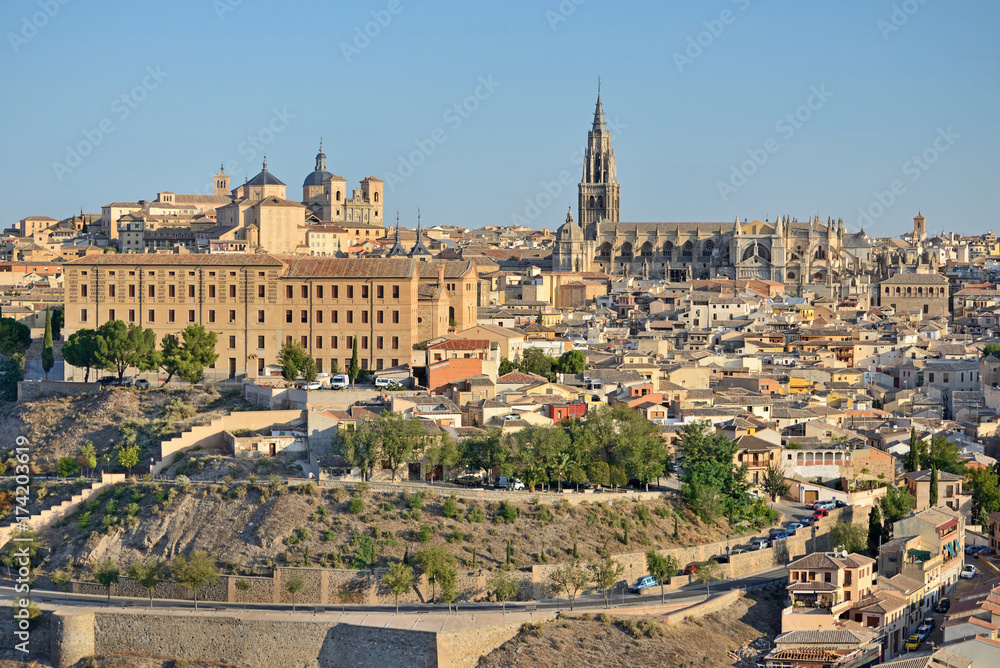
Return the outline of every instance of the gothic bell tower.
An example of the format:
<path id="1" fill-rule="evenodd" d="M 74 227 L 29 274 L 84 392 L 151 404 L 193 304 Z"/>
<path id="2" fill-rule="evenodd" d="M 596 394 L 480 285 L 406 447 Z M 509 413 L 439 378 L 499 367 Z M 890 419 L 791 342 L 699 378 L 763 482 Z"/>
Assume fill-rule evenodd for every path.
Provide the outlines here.
<path id="1" fill-rule="evenodd" d="M 582 180 L 578 187 L 579 197 L 578 206 L 580 223 L 585 231 L 601 220 L 619 223 L 620 201 L 620 186 L 617 181 L 615 156 L 611 144 L 611 136 L 606 124 L 599 86 L 598 95 L 592 128 L 588 133 L 588 142 L 584 159 Z"/>

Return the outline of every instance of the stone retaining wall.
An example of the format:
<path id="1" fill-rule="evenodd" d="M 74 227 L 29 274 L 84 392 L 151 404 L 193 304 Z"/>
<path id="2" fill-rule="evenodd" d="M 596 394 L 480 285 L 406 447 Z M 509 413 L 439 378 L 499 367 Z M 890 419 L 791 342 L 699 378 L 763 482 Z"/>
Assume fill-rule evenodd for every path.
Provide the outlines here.
<path id="1" fill-rule="evenodd" d="M 96 383 L 70 382 L 34 380 L 18 381 L 17 388 L 17 399 L 18 403 L 32 401 L 43 396 L 66 396 L 95 395 L 100 393 L 102 386 Z M 96 374 L 92 369 L 92 375 Z"/>

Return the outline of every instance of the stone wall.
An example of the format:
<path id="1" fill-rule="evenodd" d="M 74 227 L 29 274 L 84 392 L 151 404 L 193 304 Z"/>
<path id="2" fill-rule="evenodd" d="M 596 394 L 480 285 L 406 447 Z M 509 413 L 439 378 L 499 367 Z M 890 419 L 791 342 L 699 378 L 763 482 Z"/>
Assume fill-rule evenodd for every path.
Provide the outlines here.
<path id="1" fill-rule="evenodd" d="M 122 653 L 152 654 L 174 658 L 210 660 L 262 668 L 281 666 L 306 666 L 312 668 L 384 668 L 388 666 L 407 668 L 473 668 L 479 658 L 515 636 L 521 627 L 520 621 L 443 632 L 316 621 L 273 621 L 243 618 L 237 615 L 168 615 L 140 610 L 124 613 L 99 610 L 92 613 L 66 616 L 45 612 L 38 627 L 32 631 L 32 655 L 37 658 L 49 656 L 55 668 L 69 668 L 86 656 Z M 12 622 L 5 619 L 0 625 L 2 631 L 12 631 Z M 551 619 L 553 615 L 542 615 L 537 619 Z"/>
<path id="2" fill-rule="evenodd" d="M 69 382 L 55 381 L 27 380 L 18 382 L 17 391 L 17 402 L 24 402 L 31 401 L 44 396 L 63 396 L 96 395 L 102 390 L 102 386 L 96 383 Z"/>

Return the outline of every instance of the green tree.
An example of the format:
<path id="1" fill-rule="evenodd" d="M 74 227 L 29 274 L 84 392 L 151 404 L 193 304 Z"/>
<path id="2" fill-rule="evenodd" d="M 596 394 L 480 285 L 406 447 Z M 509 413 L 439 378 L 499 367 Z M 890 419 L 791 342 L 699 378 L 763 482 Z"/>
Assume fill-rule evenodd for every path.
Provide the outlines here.
<path id="1" fill-rule="evenodd" d="M 503 445 L 500 430 L 495 428 L 490 428 L 484 433 L 464 439 L 460 444 L 460 464 L 471 470 L 485 470 L 487 474 L 487 480 L 491 479 L 493 469 L 504 465 L 507 461 L 509 453 Z"/>
<path id="2" fill-rule="evenodd" d="M 310 357 L 302 344 L 297 341 L 287 341 L 282 345 L 277 358 L 277 362 L 282 369 L 282 378 L 288 382 L 295 382 L 301 375 L 305 376 L 311 369 L 313 373 L 313 379 L 315 379 L 315 361 Z"/>
<path id="3" fill-rule="evenodd" d="M 586 357 L 582 352 L 577 350 L 572 350 L 564 353 L 560 356 L 556 365 L 557 371 L 566 374 L 580 374 L 587 368 Z"/>
<path id="4" fill-rule="evenodd" d="M 455 466 L 460 462 L 461 454 L 457 441 L 446 432 L 441 432 L 441 435 L 431 442 L 426 451 L 426 458 L 430 465 L 435 468 L 439 466 L 442 468 L 442 477 L 444 471 Z M 433 485 L 434 476 L 432 472 L 431 479 Z"/>
<path id="5" fill-rule="evenodd" d="M 69 456 L 59 458 L 57 465 L 57 476 L 64 478 L 74 476 L 79 472 L 79 465 L 76 459 Z"/>
<path id="6" fill-rule="evenodd" d="M 938 489 L 939 479 L 937 467 L 933 465 L 931 472 L 931 476 L 929 492 L 929 502 L 932 507 L 938 504 Z"/>
<path id="7" fill-rule="evenodd" d="M 940 434 L 933 436 L 927 450 L 926 456 L 923 460 L 923 466 L 958 475 L 965 476 L 967 472 L 967 466 L 957 445 L 948 441 L 944 435 Z"/>
<path id="8" fill-rule="evenodd" d="M 898 488 L 890 485 L 887 489 L 886 493 L 880 500 L 884 526 L 890 526 L 897 521 L 909 515 L 915 504 L 913 497 L 906 488 Z"/>
<path id="9" fill-rule="evenodd" d="M 665 603 L 665 586 L 677 572 L 680 568 L 680 564 L 677 558 L 673 555 L 662 555 L 656 549 L 652 549 L 646 552 L 646 560 L 648 573 L 653 576 L 659 584 L 661 589 L 661 603 Z"/>
<path id="10" fill-rule="evenodd" d="M 331 376 L 341 375 L 342 371 L 338 360 L 335 359 L 331 361 L 331 367 L 330 372 Z"/>
<path id="11" fill-rule="evenodd" d="M 555 594 L 565 593 L 570 603 L 570 610 L 574 610 L 574 601 L 580 590 L 586 587 L 591 581 L 591 575 L 576 563 L 562 565 L 556 569 L 549 575 L 549 584 Z"/>
<path id="12" fill-rule="evenodd" d="M 683 495 L 690 508 L 706 521 L 713 521 L 721 511 L 733 517 L 745 513 L 752 505 L 753 500 L 748 493 L 749 487 L 746 464 L 735 466 L 737 445 L 723 434 L 717 433 L 707 421 L 698 421 L 685 426 L 679 433 L 679 450 L 683 453 L 685 465 L 681 478 Z"/>
<path id="13" fill-rule="evenodd" d="M 159 583 L 166 581 L 168 575 L 166 565 L 155 557 L 151 557 L 145 561 L 141 561 L 133 562 L 129 567 L 128 571 L 129 577 L 135 580 L 142 587 L 147 590 L 149 598 L 149 608 L 152 609 L 153 591 Z"/>
<path id="14" fill-rule="evenodd" d="M 355 382 L 361 371 L 359 360 L 358 345 L 358 336 L 353 336 L 352 355 L 348 371 L 348 375 L 353 389 Z"/>
<path id="15" fill-rule="evenodd" d="M 107 604 L 110 605 L 110 591 L 112 585 L 118 583 L 120 576 L 120 569 L 110 559 L 106 559 L 93 565 L 91 569 L 94 577 L 103 586 L 105 586 L 107 593 Z"/>
<path id="16" fill-rule="evenodd" d="M 176 375 L 186 382 L 194 384 L 202 379 L 205 368 L 215 363 L 219 357 L 216 351 L 217 333 L 205 329 L 202 325 L 191 324 L 180 333 L 183 341 L 173 334 L 168 334 L 161 339 L 160 366 L 168 374 L 164 386 Z"/>
<path id="17" fill-rule="evenodd" d="M 920 470 L 920 442 L 917 437 L 916 428 L 911 426 L 911 433 L 909 443 L 910 448 L 905 457 L 904 462 L 904 466 L 907 472 L 912 472 Z"/>
<path id="18" fill-rule="evenodd" d="M 252 587 L 251 581 L 244 579 L 238 579 L 235 584 L 236 590 L 240 593 L 238 596 L 239 598 L 243 598 L 243 609 L 246 610 L 246 593 L 250 591 Z"/>
<path id="19" fill-rule="evenodd" d="M 779 467 L 775 465 L 769 465 L 762 484 L 762 488 L 765 494 L 771 499 L 772 503 L 776 502 L 778 498 L 789 493 L 790 487 Z"/>
<path id="20" fill-rule="evenodd" d="M 135 444 L 127 445 L 123 444 L 118 446 L 117 455 L 117 460 L 119 465 L 127 469 L 129 475 L 131 475 L 131 468 L 137 465 L 139 460 L 139 446 Z"/>
<path id="21" fill-rule="evenodd" d="M 302 576 L 297 573 L 290 576 L 285 583 L 285 588 L 291 597 L 293 610 L 293 613 L 296 609 L 295 596 L 303 590 L 305 584 Z"/>
<path id="22" fill-rule="evenodd" d="M 96 452 L 94 445 L 90 440 L 84 443 L 81 449 L 81 453 L 78 461 L 82 467 L 86 469 L 88 476 L 95 469 L 97 461 Z"/>
<path id="23" fill-rule="evenodd" d="M 508 570 L 502 568 L 492 572 L 487 581 L 487 590 L 492 593 L 498 602 L 501 602 L 503 614 L 505 612 L 505 606 L 507 601 L 515 598 L 519 591 L 517 583 Z"/>
<path id="24" fill-rule="evenodd" d="M 24 379 L 24 368 L 25 362 L 24 355 L 20 353 L 15 353 L 4 359 L 0 360 L 0 399 L 7 401 L 17 401 L 17 384 Z"/>
<path id="25" fill-rule="evenodd" d="M 89 375 L 91 368 L 100 366 L 97 353 L 98 346 L 97 339 L 97 331 L 90 329 L 81 329 L 69 336 L 61 351 L 65 362 L 75 367 L 85 369 L 85 375 L 84 382 L 89 382 Z"/>
<path id="26" fill-rule="evenodd" d="M 215 559 L 204 550 L 194 550 L 187 559 L 182 555 L 178 555 L 171 563 L 170 570 L 175 580 L 183 587 L 191 591 L 194 599 L 195 609 L 197 611 L 198 592 L 201 588 L 216 581 L 219 577 Z"/>
<path id="27" fill-rule="evenodd" d="M 31 343 L 31 337 L 30 328 L 12 318 L 5 318 L 0 318 L 0 354 L 9 357 L 15 354 L 25 355 Z"/>
<path id="28" fill-rule="evenodd" d="M 498 375 L 501 376 L 511 373 L 517 370 L 516 365 L 507 358 L 501 359 L 498 371 Z"/>
<path id="29" fill-rule="evenodd" d="M 457 570 L 453 564 L 449 569 L 445 570 L 441 575 L 438 582 L 441 586 L 441 600 L 448 603 L 450 615 L 452 611 L 452 603 L 456 600 L 457 594 L 457 581 L 458 575 Z"/>
<path id="30" fill-rule="evenodd" d="M 593 484 L 606 487 L 611 484 L 610 466 L 605 461 L 595 461 L 588 464 L 586 468 L 587 479 Z"/>
<path id="31" fill-rule="evenodd" d="M 614 561 L 609 554 L 602 559 L 598 559 L 587 564 L 591 574 L 591 579 L 598 590 L 601 591 L 605 598 L 606 608 L 610 608 L 610 602 L 609 597 L 611 592 L 619 580 L 624 571 L 624 566 Z"/>
<path id="32" fill-rule="evenodd" d="M 42 367 L 46 378 L 48 373 L 53 367 L 55 362 L 53 338 L 52 328 L 51 311 L 46 307 L 43 342 L 43 346 L 41 356 Z"/>
<path id="33" fill-rule="evenodd" d="M 400 562 L 394 562 L 389 565 L 388 573 L 383 578 L 383 582 L 394 596 L 396 613 L 398 614 L 399 610 L 399 597 L 412 589 L 415 581 L 414 571 L 411 567 Z"/>
<path id="34" fill-rule="evenodd" d="M 981 515 L 1000 512 L 1000 477 L 995 470 L 984 468 L 977 468 L 969 471 L 965 488 L 971 491 L 971 517 L 977 520 Z"/>
<path id="35" fill-rule="evenodd" d="M 542 350 L 536 347 L 530 347 L 523 350 L 520 367 L 523 371 L 541 376 L 550 380 L 554 378 L 552 371 L 555 363 L 555 359 L 548 355 Z"/>
<path id="36" fill-rule="evenodd" d="M 126 325 L 122 320 L 114 320 L 103 323 L 97 330 L 97 342 L 96 359 L 100 368 L 117 373 L 118 379 L 122 379 L 127 369 L 133 367 L 142 371 L 152 371 L 160 366 L 159 352 L 156 348 L 156 336 L 154 331 L 132 324 Z"/>
<path id="37" fill-rule="evenodd" d="M 831 546 L 838 547 L 851 553 L 864 553 L 868 545 L 868 537 L 866 531 L 861 525 L 849 522 L 839 521 L 830 530 L 829 538 Z"/>
<path id="38" fill-rule="evenodd" d="M 882 517 L 879 504 L 873 504 L 869 516 L 869 522 L 867 542 L 869 555 L 877 556 L 880 548 L 883 532 Z"/>
<path id="39" fill-rule="evenodd" d="M 706 593 L 710 595 L 710 585 L 711 581 L 724 579 L 724 575 L 718 562 L 714 561 L 707 561 L 700 565 L 694 576 L 698 582 L 706 586 Z"/>
<path id="40" fill-rule="evenodd" d="M 455 565 L 455 556 L 441 546 L 427 547 L 416 555 L 416 560 L 420 565 L 423 573 L 432 585 L 432 602 L 436 599 L 437 585 L 448 579 L 452 573 L 457 573 Z"/>
<path id="41" fill-rule="evenodd" d="M 415 419 L 406 419 L 401 413 L 387 411 L 372 419 L 361 422 L 352 430 L 338 430 L 335 440 L 340 452 L 351 464 L 361 467 L 369 479 L 377 462 L 385 462 L 391 472 L 393 482 L 400 466 L 422 453 L 427 437 L 422 421 Z"/>
<path id="42" fill-rule="evenodd" d="M 64 325 L 65 319 L 64 310 L 64 306 L 59 306 L 53 310 L 52 319 L 52 332 L 55 340 L 61 340 L 61 331 Z"/>

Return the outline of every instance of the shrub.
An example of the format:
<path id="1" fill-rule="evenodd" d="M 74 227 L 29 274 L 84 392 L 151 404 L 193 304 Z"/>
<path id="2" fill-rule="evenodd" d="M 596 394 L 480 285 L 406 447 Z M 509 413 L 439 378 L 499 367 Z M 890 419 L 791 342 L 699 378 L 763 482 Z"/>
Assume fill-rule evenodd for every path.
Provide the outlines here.
<path id="1" fill-rule="evenodd" d="M 512 524 L 517 520 L 519 512 L 516 506 L 506 501 L 501 503 L 498 513 L 498 515 L 505 523 Z"/>
<path id="2" fill-rule="evenodd" d="M 640 506 L 637 510 L 637 520 L 644 525 L 648 525 L 651 520 L 649 509 L 644 506 Z"/>
<path id="3" fill-rule="evenodd" d="M 335 533 L 331 530 L 324 530 L 321 535 L 321 541 L 326 542 L 332 541 L 335 537 Z"/>
<path id="4" fill-rule="evenodd" d="M 424 503 L 424 495 L 422 492 L 418 492 L 411 495 L 408 501 L 408 508 L 416 510 L 422 510 Z"/>
<path id="5" fill-rule="evenodd" d="M 364 502 L 361 496 L 356 496 L 351 498 L 347 505 L 347 511 L 354 515 L 359 515 L 364 512 Z"/>
<path id="6" fill-rule="evenodd" d="M 537 517 L 538 521 L 546 525 L 552 522 L 553 518 L 552 512 L 546 505 L 542 505 L 538 508 Z"/>
<path id="7" fill-rule="evenodd" d="M 186 491 L 189 486 L 191 482 L 189 478 L 185 475 L 182 474 L 175 477 L 175 484 L 182 489 Z"/>
<path id="8" fill-rule="evenodd" d="M 474 505 L 470 510 L 467 517 L 468 521 L 475 523 L 482 523 L 485 519 L 485 512 L 483 508 L 478 505 Z"/>
<path id="9" fill-rule="evenodd" d="M 443 502 L 442 511 L 443 515 L 448 518 L 453 519 L 457 518 L 460 514 L 460 511 L 455 496 L 450 496 Z"/>
<path id="10" fill-rule="evenodd" d="M 417 538 L 421 542 L 427 542 L 431 539 L 432 535 L 432 528 L 428 525 L 421 525 L 419 531 Z"/>

